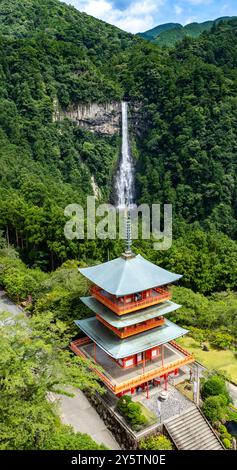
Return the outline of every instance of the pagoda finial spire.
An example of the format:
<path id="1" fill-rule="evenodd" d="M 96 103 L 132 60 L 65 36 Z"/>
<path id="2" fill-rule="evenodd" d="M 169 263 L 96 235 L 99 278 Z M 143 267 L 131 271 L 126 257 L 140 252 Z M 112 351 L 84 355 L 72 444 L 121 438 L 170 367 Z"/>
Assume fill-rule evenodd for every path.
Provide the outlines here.
<path id="1" fill-rule="evenodd" d="M 126 212 L 126 252 L 128 253 L 132 253 L 131 249 L 132 243 L 131 226 L 131 217 L 129 209 L 127 209 Z"/>
<path id="2" fill-rule="evenodd" d="M 123 257 L 126 259 L 132 258 L 135 256 L 133 252 L 132 251 L 132 233 L 131 220 L 131 216 L 130 211 L 128 207 L 126 207 L 124 212 L 125 226 L 125 251 L 122 256 Z"/>

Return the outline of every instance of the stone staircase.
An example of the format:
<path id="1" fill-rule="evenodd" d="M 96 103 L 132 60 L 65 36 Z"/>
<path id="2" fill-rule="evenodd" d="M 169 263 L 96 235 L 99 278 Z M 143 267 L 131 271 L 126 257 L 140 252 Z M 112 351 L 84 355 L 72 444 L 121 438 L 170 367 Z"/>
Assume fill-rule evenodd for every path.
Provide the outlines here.
<path id="1" fill-rule="evenodd" d="M 164 426 L 170 437 L 178 450 L 224 450 L 224 448 L 211 427 L 203 416 L 199 409 L 195 406 L 193 406 L 181 415 L 175 416 L 164 422 Z"/>

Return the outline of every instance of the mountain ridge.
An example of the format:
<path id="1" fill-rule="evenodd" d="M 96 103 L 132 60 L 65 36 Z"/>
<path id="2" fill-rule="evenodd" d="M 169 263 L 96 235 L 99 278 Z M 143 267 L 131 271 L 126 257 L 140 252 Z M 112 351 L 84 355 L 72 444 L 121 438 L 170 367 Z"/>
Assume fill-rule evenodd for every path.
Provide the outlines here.
<path id="1" fill-rule="evenodd" d="M 199 37 L 202 33 L 206 31 L 210 31 L 213 26 L 223 21 L 227 21 L 237 18 L 234 16 L 223 16 L 225 17 L 220 17 L 214 20 L 208 20 L 204 22 L 193 22 L 186 25 L 182 25 L 181 23 L 167 23 L 159 25 L 151 29 L 141 33 L 137 33 L 138 36 L 143 38 L 156 44 L 162 46 L 173 46 L 177 42 L 181 41 L 184 37 L 189 36 L 195 38 Z"/>

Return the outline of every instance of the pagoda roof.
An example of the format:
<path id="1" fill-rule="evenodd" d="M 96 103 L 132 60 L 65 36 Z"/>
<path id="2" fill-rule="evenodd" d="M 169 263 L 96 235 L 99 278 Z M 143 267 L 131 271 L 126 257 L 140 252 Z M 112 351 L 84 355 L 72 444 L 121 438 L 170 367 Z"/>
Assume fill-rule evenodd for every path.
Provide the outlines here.
<path id="1" fill-rule="evenodd" d="M 125 339 L 121 339 L 118 337 L 110 330 L 100 323 L 95 316 L 85 319 L 75 321 L 76 325 L 94 342 L 109 355 L 115 359 L 119 359 L 130 356 L 163 344 L 182 336 L 188 332 L 188 330 L 182 328 L 166 319 L 164 325 L 158 327 L 148 331 L 129 337 Z"/>
<path id="2" fill-rule="evenodd" d="M 132 257 L 120 257 L 115 259 L 95 266 L 79 269 L 80 273 L 92 282 L 109 293 L 116 296 L 122 296 L 143 291 L 150 288 L 161 286 L 174 282 L 181 278 L 182 275 L 170 272 L 152 263 L 144 258 L 140 254 Z"/>
<path id="3" fill-rule="evenodd" d="M 176 310 L 182 306 L 171 301 L 167 301 L 157 305 L 145 308 L 134 313 L 126 314 L 120 317 L 93 297 L 91 296 L 89 297 L 82 297 L 80 300 L 95 313 L 97 314 L 108 323 L 113 326 L 117 328 L 122 328 L 139 323 L 164 315 Z"/>

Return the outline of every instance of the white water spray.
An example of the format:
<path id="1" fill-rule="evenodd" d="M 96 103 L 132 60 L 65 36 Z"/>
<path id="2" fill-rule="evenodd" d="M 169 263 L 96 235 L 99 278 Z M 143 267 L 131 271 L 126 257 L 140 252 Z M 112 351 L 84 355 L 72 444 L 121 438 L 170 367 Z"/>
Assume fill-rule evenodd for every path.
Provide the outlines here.
<path id="1" fill-rule="evenodd" d="M 129 150 L 128 131 L 128 106 L 127 102 L 122 102 L 122 153 L 120 162 L 120 166 L 118 172 L 116 180 L 117 204 L 118 209 L 123 209 L 134 204 L 134 173 L 133 162 L 132 157 Z"/>

